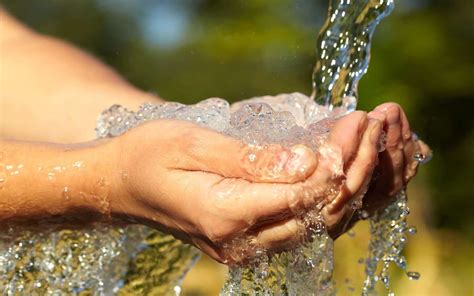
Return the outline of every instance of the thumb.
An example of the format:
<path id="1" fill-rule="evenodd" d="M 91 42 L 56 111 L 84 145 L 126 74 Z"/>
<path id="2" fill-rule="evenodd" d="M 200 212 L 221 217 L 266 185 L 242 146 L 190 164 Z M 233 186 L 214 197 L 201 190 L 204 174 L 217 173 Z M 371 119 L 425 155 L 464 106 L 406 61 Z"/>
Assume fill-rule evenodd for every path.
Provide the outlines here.
<path id="1" fill-rule="evenodd" d="M 248 145 L 237 139 L 223 135 L 217 132 L 196 126 L 193 130 L 191 134 L 185 137 L 183 142 L 180 146 L 180 153 L 186 160 L 179 162 L 180 168 L 187 170 L 198 170 L 218 174 L 225 177 L 234 178 L 241 178 L 253 182 L 268 182 L 293 183 L 304 180 L 315 171 L 317 163 L 316 154 L 310 149 L 303 145 L 296 145 L 288 148 L 277 144 L 271 144 L 259 146 L 252 145 Z"/>

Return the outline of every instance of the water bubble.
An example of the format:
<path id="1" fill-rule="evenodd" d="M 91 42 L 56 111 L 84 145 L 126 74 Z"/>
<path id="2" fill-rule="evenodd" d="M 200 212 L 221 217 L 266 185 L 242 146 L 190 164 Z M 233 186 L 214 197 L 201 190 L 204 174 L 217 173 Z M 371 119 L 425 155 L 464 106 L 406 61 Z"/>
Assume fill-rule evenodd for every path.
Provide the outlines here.
<path id="1" fill-rule="evenodd" d="M 6 177 L 0 170 L 0 189 L 2 189 L 6 183 Z"/>
<path id="2" fill-rule="evenodd" d="M 358 211 L 360 218 L 364 220 L 369 218 L 370 215 L 368 211 L 364 210 L 360 210 Z"/>
<path id="3" fill-rule="evenodd" d="M 339 7 L 331 16 L 333 26 L 323 29 L 322 38 L 319 64 L 324 73 L 315 71 L 314 83 L 317 98 L 327 93 L 331 104 L 329 108 L 318 105 L 310 98 L 298 93 L 256 98 L 238 103 L 231 108 L 226 101 L 219 99 L 209 99 L 195 105 L 187 106 L 178 103 L 144 104 L 136 113 L 116 104 L 101 113 L 97 123 L 97 135 L 101 138 L 118 136 L 135 126 L 150 120 L 163 119 L 187 120 L 236 138 L 253 145 L 276 143 L 289 147 L 296 144 L 304 144 L 316 151 L 323 146 L 335 118 L 356 109 L 356 82 L 366 70 L 370 38 L 377 22 L 390 11 L 391 1 L 380 0 L 380 6 L 372 7 L 373 3 L 358 3 L 350 8 L 357 12 L 370 7 L 374 11 L 360 25 L 360 34 L 355 36 L 348 30 L 351 20 L 348 16 L 360 15 Z M 180 292 L 179 284 L 184 273 L 194 261 L 197 253 L 192 249 L 168 236 L 141 226 L 131 226 L 125 230 L 99 224 L 92 229 L 43 232 L 13 231 L 6 245 L 11 246 L 17 241 L 34 242 L 10 252 L 0 248 L 0 256 L 8 253 L 8 259 L 15 263 L 7 275 L 0 273 L 0 282 L 19 283 L 14 289 L 28 288 L 31 283 L 18 279 L 27 269 L 22 269 L 21 262 L 10 258 L 31 258 L 39 262 L 39 276 L 43 282 L 44 294 L 76 294 L 91 291 L 106 295 L 111 291 L 145 294 L 151 293 L 163 295 Z M 319 215 L 310 212 L 302 219 L 312 235 L 293 250 L 270 257 L 249 238 L 241 238 L 222 247 L 240 257 L 253 253 L 258 257 L 254 266 L 243 268 L 239 267 L 231 268 L 228 282 L 223 290 L 233 294 L 254 294 L 255 290 L 263 291 L 262 295 L 273 295 L 272 289 L 285 287 L 291 295 L 334 295 L 332 278 L 333 262 L 333 243 Z M 399 238 L 405 231 L 403 224 L 386 222 L 398 218 L 391 209 L 371 221 L 372 232 L 371 251 L 367 264 L 377 263 L 381 260 L 388 263 L 398 259 L 405 240 Z M 107 182 L 101 177 L 94 189 L 104 207 L 109 207 Z M 339 191 L 339 185 L 328 189 L 328 196 L 335 196 Z M 55 173 L 64 171 L 62 167 L 47 174 L 49 179 L 54 181 Z M 368 218 L 370 214 L 362 209 L 359 216 Z M 333 172 L 341 170 L 342 165 L 335 165 Z M 336 98 L 342 98 L 342 105 L 332 100 Z M 72 166 L 78 168 L 83 167 L 76 162 Z M 348 53 L 349 61 L 341 58 Z M 373 280 L 378 281 L 378 276 L 374 275 Z M 254 161 L 253 156 L 249 155 L 249 160 Z M 345 70 L 349 75 L 342 75 Z"/>
<path id="4" fill-rule="evenodd" d="M 65 200 L 69 200 L 70 198 L 70 190 L 67 186 L 65 187 L 64 187 L 61 194 L 62 194 L 62 196 Z"/>
<path id="5" fill-rule="evenodd" d="M 75 161 L 72 166 L 73 168 L 80 169 L 84 167 L 84 165 L 83 161 L 78 160 L 80 161 Z"/>
<path id="6" fill-rule="evenodd" d="M 254 162 L 256 159 L 256 154 L 252 153 L 248 156 L 249 161 Z"/>
<path id="7" fill-rule="evenodd" d="M 417 232 L 417 228 L 413 226 L 411 228 L 410 226 L 407 230 L 407 232 L 411 235 L 415 235 Z"/>
<path id="8" fill-rule="evenodd" d="M 409 270 L 406 274 L 410 280 L 416 280 L 420 279 L 421 276 L 419 272 L 410 271 Z"/>
<path id="9" fill-rule="evenodd" d="M 53 172 L 49 172 L 47 175 L 47 179 L 50 181 L 54 181 L 55 179 L 55 174 Z"/>

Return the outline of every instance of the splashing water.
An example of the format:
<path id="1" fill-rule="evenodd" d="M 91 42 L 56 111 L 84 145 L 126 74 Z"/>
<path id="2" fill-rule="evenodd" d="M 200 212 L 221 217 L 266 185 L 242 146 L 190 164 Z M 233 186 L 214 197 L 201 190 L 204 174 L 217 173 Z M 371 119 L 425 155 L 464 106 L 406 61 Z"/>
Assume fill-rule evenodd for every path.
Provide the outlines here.
<path id="1" fill-rule="evenodd" d="M 371 38 L 378 23 L 393 10 L 393 0 L 330 0 L 329 14 L 323 27 L 318 36 L 317 49 L 318 58 L 313 73 L 313 91 L 312 96 L 319 104 L 324 105 L 331 109 L 343 104 L 342 98 L 349 96 L 357 98 L 357 83 L 366 72 L 369 64 Z M 347 107 L 349 112 L 355 111 L 357 100 Z"/>
<path id="2" fill-rule="evenodd" d="M 332 0 L 330 5 L 328 18 L 318 37 L 318 58 L 313 74 L 313 90 L 312 97 L 318 103 L 327 107 L 328 111 L 337 109 L 348 113 L 355 110 L 357 103 L 357 83 L 367 70 L 370 56 L 370 41 L 376 26 L 393 8 L 393 0 L 371 1 Z M 334 295 L 335 290 L 332 284 L 333 254 L 332 241 L 326 231 L 311 234 L 309 242 L 305 243 L 297 249 L 262 261 L 250 267 L 231 269 L 228 280 L 221 294 L 226 295 Z M 385 286 L 388 287 L 388 267 L 390 260 L 399 263 L 405 258 L 401 255 L 406 237 L 391 235 L 395 231 L 382 227 L 387 223 L 392 223 L 406 232 L 404 216 L 397 216 L 401 209 L 400 204 L 406 205 L 401 199 L 406 198 L 403 192 L 399 202 L 392 205 L 392 215 L 378 215 L 371 219 L 372 238 L 369 250 L 370 254 L 367 263 L 367 280 L 364 286 L 364 294 L 374 293 L 374 285 L 378 278 L 375 274 L 375 269 L 379 260 L 384 260 L 383 278 Z M 388 238 L 389 246 L 395 245 L 392 249 L 377 242 Z M 398 217 L 398 221 L 388 220 Z"/>
<path id="3" fill-rule="evenodd" d="M 355 110 L 357 99 L 357 82 L 367 70 L 371 37 L 378 22 L 392 10 L 393 0 L 333 1 L 330 6 L 329 17 L 318 38 L 318 58 L 313 75 L 313 99 L 298 93 L 252 99 L 230 106 L 225 100 L 210 99 L 191 106 L 173 103 L 155 105 L 145 104 L 135 113 L 116 105 L 103 112 L 97 124 L 97 137 L 115 137 L 146 121 L 161 119 L 187 120 L 240 139 L 249 144 L 263 146 L 267 143 L 280 143 L 286 146 L 302 143 L 317 151 L 324 143 L 334 118 Z M 93 295 L 130 294 L 179 295 L 182 278 L 199 256 L 199 251 L 167 235 L 143 226 L 133 225 L 122 229 L 100 224 L 91 229 L 78 230 L 56 229 L 45 222 L 38 226 L 41 231 L 11 227 L 5 232 L 0 232 L 0 290 L 6 295 L 52 295 L 89 293 Z M 300 221 L 309 232 L 301 237 L 304 243 L 294 250 L 270 256 L 257 246 L 254 251 L 259 255 L 251 266 L 231 268 L 221 295 L 332 295 L 336 293 L 332 282 L 333 260 L 333 243 L 326 230 L 319 211 L 324 204 L 319 204 L 313 211 L 300 216 Z M 367 277 L 363 290 L 363 295 L 372 295 L 377 281 L 389 288 L 388 268 L 391 262 L 406 270 L 406 259 L 401 255 L 406 239 L 406 233 L 413 234 L 416 230 L 407 227 L 405 218 L 408 212 L 404 190 L 394 203 L 371 218 L 371 237 L 366 268 Z M 237 239 L 229 245 L 229 251 L 243 254 L 249 242 Z M 406 275 L 414 281 L 421 276 L 416 272 L 410 270 Z M 326 195 L 338 194 L 334 186 Z M 381 273 L 377 273 L 378 263 L 383 264 Z"/>
<path id="4" fill-rule="evenodd" d="M 363 291 L 362 295 L 376 295 L 375 288 L 377 282 L 381 282 L 385 288 L 389 290 L 389 294 L 394 294 L 390 290 L 390 276 L 389 272 L 390 264 L 393 263 L 403 270 L 406 270 L 407 264 L 406 259 L 402 253 L 407 240 L 407 234 L 414 234 L 413 227 L 408 227 L 406 219 L 409 213 L 409 209 L 407 205 L 407 199 L 405 189 L 398 193 L 394 202 L 384 209 L 377 212 L 370 219 L 370 227 L 371 237 L 369 243 L 369 256 L 366 261 L 366 273 L 367 277 L 364 283 Z M 415 272 L 407 274 L 410 278 L 414 275 L 419 274 Z M 376 272 L 381 262 L 381 272 Z"/>

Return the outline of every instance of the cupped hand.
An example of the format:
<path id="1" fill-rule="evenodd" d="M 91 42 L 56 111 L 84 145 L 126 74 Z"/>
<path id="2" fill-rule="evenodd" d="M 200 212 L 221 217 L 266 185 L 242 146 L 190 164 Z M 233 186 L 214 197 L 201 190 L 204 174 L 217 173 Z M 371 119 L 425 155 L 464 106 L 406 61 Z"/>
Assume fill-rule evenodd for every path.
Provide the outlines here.
<path id="1" fill-rule="evenodd" d="M 379 163 L 376 168 L 373 180 L 364 199 L 364 209 L 370 214 L 376 210 L 385 207 L 396 195 L 416 175 L 419 163 L 429 160 L 431 156 L 431 150 L 427 145 L 416 137 L 412 132 L 406 115 L 402 108 L 396 103 L 384 103 L 376 108 L 367 115 L 371 118 L 375 118 L 383 122 L 384 128 L 386 134 L 385 149 L 379 156 Z"/>
<path id="2" fill-rule="evenodd" d="M 312 210 L 318 205 L 324 206 L 321 211 L 329 229 L 339 229 L 346 221 L 347 213 L 353 211 L 349 205 L 354 197 L 363 192 L 371 176 L 377 155 L 377 143 L 381 133 L 381 123 L 377 120 L 369 120 L 364 112 L 354 112 L 336 122 L 324 147 L 317 154 L 301 144 L 288 148 L 277 145 L 267 145 L 263 148 L 245 145 L 241 141 L 184 121 L 162 120 L 146 123 L 113 140 L 120 149 L 116 181 L 119 190 L 111 201 L 112 215 L 130 222 L 143 223 L 170 233 L 183 240 L 193 244 L 212 257 L 220 262 L 231 263 L 245 259 L 225 248 L 237 238 L 245 238 L 249 244 L 273 251 L 279 250 L 299 241 L 305 232 L 305 228 L 300 218 L 305 211 Z"/>

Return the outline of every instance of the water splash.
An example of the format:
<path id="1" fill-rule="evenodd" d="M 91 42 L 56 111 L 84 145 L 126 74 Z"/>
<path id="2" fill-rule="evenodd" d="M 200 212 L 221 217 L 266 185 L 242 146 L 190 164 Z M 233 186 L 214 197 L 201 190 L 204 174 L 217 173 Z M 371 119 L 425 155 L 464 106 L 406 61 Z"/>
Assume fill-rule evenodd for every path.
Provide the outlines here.
<path id="1" fill-rule="evenodd" d="M 128 294 L 153 295 L 174 295 L 180 293 L 180 284 L 185 274 L 198 258 L 199 252 L 194 248 L 179 241 L 170 236 L 144 226 L 129 226 L 123 229 L 96 223 L 92 229 L 59 229 L 57 222 L 40 221 L 35 227 L 23 228 L 19 226 L 12 226 L 6 231 L 0 231 L 0 289 L 7 295 L 67 294 L 76 295 L 83 293 L 94 295 Z M 248 144 L 279 143 L 289 146 L 302 143 L 317 149 L 329 131 L 330 122 L 325 119 L 346 111 L 335 109 L 332 113 L 306 96 L 296 93 L 269 98 L 256 98 L 234 106 L 235 112 L 231 112 L 228 102 L 221 99 L 211 99 L 189 106 L 177 103 L 154 104 L 144 104 L 136 113 L 115 105 L 103 112 L 98 120 L 97 129 L 98 137 L 115 137 L 138 125 L 150 120 L 167 119 L 186 120 L 240 139 Z M 299 257 L 295 256 L 284 259 L 297 267 Z M 66 200 L 69 196 L 70 188 L 61 188 L 61 193 Z M 321 235 L 313 237 L 313 244 L 329 237 Z M 260 277 L 267 272 L 264 267 L 254 273 Z M 321 255 L 320 261 L 330 257 Z M 73 165 L 82 166 L 81 162 Z M 297 122 L 304 123 L 301 127 Z"/>
<path id="2" fill-rule="evenodd" d="M 125 229 L 99 224 L 89 229 L 57 229 L 58 223 L 47 224 L 44 220 L 35 230 L 30 227 L 26 229 L 16 226 L 0 233 L 0 291 L 5 295 L 91 295 L 134 294 L 147 295 L 155 293 L 162 295 L 174 294 L 175 287 L 179 288 L 184 274 L 195 261 L 198 254 L 191 246 L 185 245 L 168 235 L 162 234 L 141 226 L 130 226 Z"/>
<path id="3" fill-rule="evenodd" d="M 369 243 L 369 255 L 366 261 L 366 266 L 365 271 L 367 276 L 363 288 L 363 295 L 376 295 L 375 289 L 377 282 L 381 282 L 386 289 L 391 293 L 390 288 L 390 267 L 392 263 L 405 271 L 407 267 L 407 261 L 402 252 L 407 241 L 407 234 L 413 235 L 415 231 L 413 227 L 408 227 L 406 220 L 409 213 L 409 209 L 407 205 L 407 197 L 404 189 L 398 193 L 394 202 L 384 209 L 380 210 L 370 218 L 370 229 L 371 237 Z M 407 277 L 415 279 L 419 274 L 416 272 L 410 272 Z"/>
<path id="4" fill-rule="evenodd" d="M 237 104 L 233 107 L 235 111 L 232 115 L 225 100 L 210 99 L 193 106 L 171 103 L 157 105 L 145 104 L 135 113 L 116 104 L 102 114 L 97 126 L 98 137 L 111 137 L 119 135 L 148 120 L 165 119 L 187 120 L 241 139 L 249 144 L 275 142 L 287 145 L 303 143 L 316 150 L 324 141 L 330 126 L 321 119 L 333 118 L 354 110 L 357 102 L 357 83 L 368 67 L 371 37 L 378 22 L 392 10 L 392 0 L 365 0 L 359 1 L 335 0 L 331 2 L 328 19 L 318 38 L 318 57 L 313 76 L 313 97 L 320 105 L 301 94 L 294 94 L 257 98 Z M 198 251 L 169 236 L 143 226 L 132 226 L 122 229 L 98 224 L 91 230 L 56 230 L 50 225 L 42 224 L 42 231 L 13 228 L 0 233 L 0 289 L 8 295 L 23 294 L 72 294 L 89 293 L 94 295 L 127 294 L 179 294 L 181 279 L 198 257 Z M 305 219 L 310 221 L 308 240 L 295 250 L 275 255 L 260 254 L 258 262 L 250 266 L 232 268 L 222 295 L 333 295 L 335 291 L 331 278 L 333 267 L 333 244 L 318 214 Z M 364 295 L 373 294 L 375 285 L 379 281 L 389 288 L 388 266 L 393 262 L 405 270 L 406 261 L 401 252 L 406 241 L 406 233 L 414 233 L 406 225 L 406 195 L 402 191 L 397 201 L 371 219 L 370 254 L 366 262 L 367 279 L 364 285 Z M 415 280 L 421 276 L 417 273 L 409 270 L 408 277 Z M 381 274 L 376 273 L 378 263 L 383 263 Z M 425 157 L 418 155 L 421 162 Z"/>
<path id="5" fill-rule="evenodd" d="M 317 45 L 317 60 L 313 74 L 313 90 L 312 97 L 320 104 L 326 106 L 330 109 L 344 105 L 342 99 L 348 96 L 357 98 L 357 86 L 360 79 L 366 72 L 369 64 L 371 39 L 375 29 L 379 22 L 393 10 L 394 0 L 331 0 L 327 19 L 318 36 Z M 347 108 L 350 113 L 356 109 L 357 99 Z"/>

